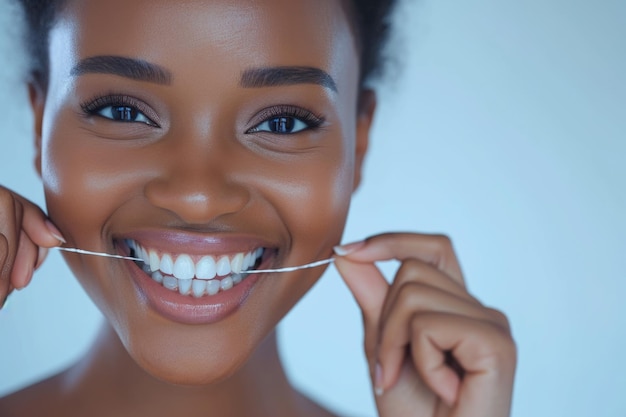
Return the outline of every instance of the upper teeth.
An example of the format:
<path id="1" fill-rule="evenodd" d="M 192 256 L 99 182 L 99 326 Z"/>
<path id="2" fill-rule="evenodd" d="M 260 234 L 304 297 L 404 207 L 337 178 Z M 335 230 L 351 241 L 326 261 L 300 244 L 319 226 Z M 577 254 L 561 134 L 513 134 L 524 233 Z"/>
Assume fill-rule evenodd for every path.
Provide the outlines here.
<path id="1" fill-rule="evenodd" d="M 158 271 L 162 274 L 172 276 L 182 280 L 189 280 L 195 278 L 203 280 L 209 280 L 227 276 L 233 273 L 239 273 L 247 270 L 253 266 L 263 253 L 262 247 L 249 252 L 243 252 L 215 257 L 210 255 L 201 256 L 195 263 L 191 255 L 185 254 L 179 254 L 175 256 L 168 253 L 159 253 L 153 249 L 147 249 L 131 239 L 126 241 L 129 248 L 135 252 L 135 256 L 143 260 L 144 264 L 149 267 L 150 271 L 154 272 Z"/>

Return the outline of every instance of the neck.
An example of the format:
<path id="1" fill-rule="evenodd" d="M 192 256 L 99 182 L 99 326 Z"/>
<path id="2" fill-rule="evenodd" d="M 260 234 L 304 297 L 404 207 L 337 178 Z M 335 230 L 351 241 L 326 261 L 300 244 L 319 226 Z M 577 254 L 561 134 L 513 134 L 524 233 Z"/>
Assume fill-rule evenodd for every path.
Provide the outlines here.
<path id="1" fill-rule="evenodd" d="M 66 376 L 67 390 L 76 398 L 98 399 L 93 409 L 104 411 L 116 411 L 124 415 L 131 410 L 136 416 L 147 415 L 239 415 L 272 416 L 295 415 L 301 403 L 301 397 L 289 384 L 279 357 L 275 331 L 270 334 L 249 359 L 237 372 L 226 380 L 212 385 L 188 387 L 170 384 L 156 379 L 141 369 L 128 354 L 111 327 L 106 323 L 86 357 L 70 370 Z"/>

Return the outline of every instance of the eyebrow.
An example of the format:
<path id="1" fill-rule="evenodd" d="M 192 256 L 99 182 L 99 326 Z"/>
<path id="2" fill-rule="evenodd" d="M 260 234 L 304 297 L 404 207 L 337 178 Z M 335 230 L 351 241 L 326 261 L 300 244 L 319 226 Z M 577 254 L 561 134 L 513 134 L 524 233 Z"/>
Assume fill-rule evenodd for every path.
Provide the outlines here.
<path id="1" fill-rule="evenodd" d="M 335 82 L 331 76 L 326 72 L 318 68 L 302 66 L 280 66 L 278 67 L 269 67 L 253 68 L 245 70 L 241 75 L 240 86 L 247 88 L 253 88 L 303 84 L 316 84 L 337 92 L 337 87 Z"/>
<path id="2" fill-rule="evenodd" d="M 156 64 L 148 62 L 144 60 L 119 56 L 93 56 L 82 60 L 71 69 L 71 76 L 79 76 L 87 74 L 110 74 L 128 78 L 135 80 L 148 82 L 165 85 L 171 84 L 172 80 L 172 74 L 166 69 Z"/>

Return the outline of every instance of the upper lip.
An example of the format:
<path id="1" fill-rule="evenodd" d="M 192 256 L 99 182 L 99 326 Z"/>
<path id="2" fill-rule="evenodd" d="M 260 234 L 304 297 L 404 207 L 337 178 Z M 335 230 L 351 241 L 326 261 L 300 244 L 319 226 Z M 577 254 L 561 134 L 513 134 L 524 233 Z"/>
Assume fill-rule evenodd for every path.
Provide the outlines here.
<path id="1" fill-rule="evenodd" d="M 246 234 L 225 233 L 221 234 L 207 234 L 166 230 L 141 230 L 117 236 L 113 240 L 120 241 L 127 239 L 131 239 L 145 247 L 162 252 L 173 253 L 183 253 L 191 255 L 211 255 L 215 256 L 252 251 L 258 248 L 278 249 L 278 244 L 257 236 Z"/>

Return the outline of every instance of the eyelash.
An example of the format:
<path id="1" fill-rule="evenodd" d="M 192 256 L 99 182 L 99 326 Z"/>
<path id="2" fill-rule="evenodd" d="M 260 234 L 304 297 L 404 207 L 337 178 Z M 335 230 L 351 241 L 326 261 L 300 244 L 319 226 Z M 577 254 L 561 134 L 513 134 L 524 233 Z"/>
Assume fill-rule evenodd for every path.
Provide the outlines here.
<path id="1" fill-rule="evenodd" d="M 152 119 L 156 118 L 148 115 L 152 113 L 147 106 L 139 100 L 131 96 L 120 94 L 109 94 L 103 96 L 99 95 L 81 104 L 80 106 L 84 114 L 89 117 L 105 117 L 98 113 L 108 107 L 127 107 L 135 109 L 141 113 L 151 122 L 151 126 L 158 127 L 160 126 Z M 262 130 L 258 130 L 261 125 L 273 119 L 282 117 L 289 118 L 293 118 L 302 121 L 306 126 L 306 130 L 315 130 L 322 126 L 325 121 L 324 117 L 316 115 L 309 111 L 297 106 L 291 105 L 279 105 L 262 110 L 256 118 L 259 122 L 253 127 L 246 131 L 247 134 L 262 132 Z"/>
<path id="2" fill-rule="evenodd" d="M 122 94 L 109 94 L 107 95 L 99 95 L 81 104 L 80 106 L 85 116 L 92 117 L 105 117 L 99 114 L 99 112 L 108 107 L 127 107 L 135 109 L 146 117 L 151 123 L 148 125 L 155 127 L 160 127 L 154 120 L 155 118 L 154 114 L 142 101 L 130 96 Z"/>
<path id="3" fill-rule="evenodd" d="M 321 127 L 325 121 L 324 117 L 316 115 L 310 111 L 304 109 L 300 107 L 292 105 L 279 105 L 262 110 L 255 118 L 258 121 L 254 127 L 246 131 L 247 134 L 261 132 L 261 130 L 256 130 L 264 123 L 276 118 L 293 118 L 302 121 L 307 126 L 306 130 L 315 130 Z"/>

